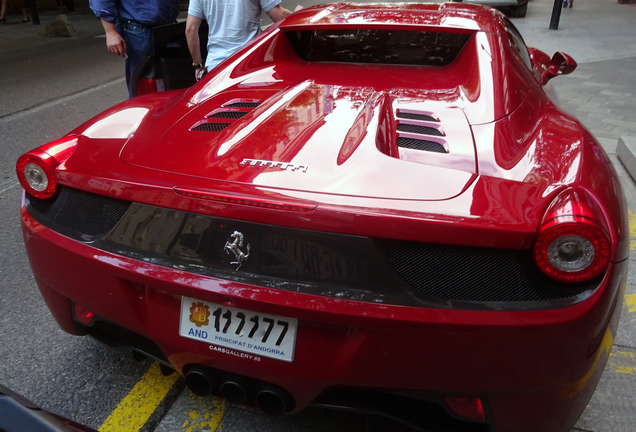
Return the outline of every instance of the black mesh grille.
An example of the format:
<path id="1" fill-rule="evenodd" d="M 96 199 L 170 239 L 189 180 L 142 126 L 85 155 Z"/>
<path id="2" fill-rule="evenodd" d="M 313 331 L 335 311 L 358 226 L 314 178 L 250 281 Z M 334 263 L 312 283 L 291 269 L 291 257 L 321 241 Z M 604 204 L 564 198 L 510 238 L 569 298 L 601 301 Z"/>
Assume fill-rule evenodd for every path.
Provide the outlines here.
<path id="1" fill-rule="evenodd" d="M 398 147 L 400 147 L 412 149 L 432 152 L 443 153 L 447 153 L 447 152 L 443 145 L 439 143 L 431 141 L 426 140 L 422 140 L 407 138 L 403 138 L 401 137 L 397 139 L 397 143 Z"/>
<path id="2" fill-rule="evenodd" d="M 211 118 L 218 118 L 235 119 L 239 119 L 243 117 L 249 113 L 245 112 L 228 111 L 224 111 L 222 112 L 218 112 L 208 117 Z"/>
<path id="3" fill-rule="evenodd" d="M 228 104 L 230 105 L 225 105 L 226 107 L 245 108 L 255 108 L 259 106 L 261 102 L 236 102 L 238 103 Z"/>
<path id="4" fill-rule="evenodd" d="M 416 120 L 429 121 L 438 122 L 438 120 L 431 116 L 422 114 L 406 113 L 401 112 L 397 114 L 397 118 L 410 119 Z"/>
<path id="5" fill-rule="evenodd" d="M 400 131 L 413 133 L 429 135 L 434 136 L 443 136 L 442 132 L 437 129 L 431 127 L 415 125 L 401 123 L 397 125 L 397 130 Z"/>
<path id="6" fill-rule="evenodd" d="M 110 231 L 122 218 L 131 204 L 130 202 L 66 187 L 62 187 L 58 196 L 51 200 L 41 200 L 30 197 L 31 208 L 42 217 L 72 231 L 87 235 L 102 235 Z"/>
<path id="7" fill-rule="evenodd" d="M 217 132 L 221 131 L 227 127 L 232 123 L 204 123 L 199 125 L 192 129 L 194 131 L 198 131 Z"/>
<path id="8" fill-rule="evenodd" d="M 558 300 L 576 296 L 597 285 L 598 281 L 574 286 L 561 284 L 548 278 L 541 273 L 534 262 L 529 251 L 522 251 L 464 247 L 393 241 L 382 241 L 381 245 L 398 272 L 416 291 L 429 296 L 451 300 L 486 302 L 534 301 Z"/>

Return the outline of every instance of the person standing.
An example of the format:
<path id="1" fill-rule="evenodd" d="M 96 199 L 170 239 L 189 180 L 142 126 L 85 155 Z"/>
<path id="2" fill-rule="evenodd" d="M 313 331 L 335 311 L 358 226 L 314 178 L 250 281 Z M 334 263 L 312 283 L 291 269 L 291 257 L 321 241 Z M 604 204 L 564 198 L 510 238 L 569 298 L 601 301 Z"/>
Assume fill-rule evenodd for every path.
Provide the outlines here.
<path id="1" fill-rule="evenodd" d="M 0 23 L 6 24 L 6 17 L 7 7 L 10 0 L 1 0 L 2 4 L 0 10 Z M 26 0 L 21 1 L 22 23 L 30 22 L 30 19 L 26 5 Z"/>
<path id="2" fill-rule="evenodd" d="M 263 10 L 274 22 L 280 21 L 292 13 L 280 5 L 281 0 L 191 0 L 189 6 L 186 27 L 186 38 L 193 62 L 193 67 L 197 80 L 205 73 L 228 57 L 260 32 L 260 14 Z M 203 19 L 207 21 L 209 29 L 206 62 L 203 66 L 199 35 L 199 28 Z M 302 9 L 302 6 L 297 6 L 295 10 Z"/>
<path id="3" fill-rule="evenodd" d="M 89 6 L 101 21 L 106 34 L 106 44 L 109 52 L 122 57 L 126 59 L 125 71 L 129 97 L 133 98 L 132 87 L 132 75 L 140 64 L 152 51 L 152 27 L 176 22 L 179 11 L 179 0 L 89 0 Z"/>

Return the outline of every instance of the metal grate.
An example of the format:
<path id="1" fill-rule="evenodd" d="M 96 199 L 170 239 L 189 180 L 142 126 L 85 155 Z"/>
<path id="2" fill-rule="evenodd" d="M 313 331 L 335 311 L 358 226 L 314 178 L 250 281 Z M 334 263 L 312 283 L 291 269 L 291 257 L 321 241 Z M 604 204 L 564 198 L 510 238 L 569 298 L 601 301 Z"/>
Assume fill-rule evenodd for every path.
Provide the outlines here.
<path id="1" fill-rule="evenodd" d="M 131 203 L 127 201 L 66 187 L 62 187 L 58 196 L 49 200 L 40 200 L 30 196 L 31 208 L 42 217 L 66 228 L 85 235 L 100 235 L 108 233 L 123 217 Z"/>
<path id="2" fill-rule="evenodd" d="M 442 132 L 437 129 L 431 127 L 401 123 L 396 126 L 398 131 L 406 132 L 436 136 L 443 136 Z"/>
<path id="3" fill-rule="evenodd" d="M 233 103 L 228 105 L 224 105 L 227 107 L 244 108 L 255 108 L 259 106 L 261 102 L 236 102 L 238 103 Z"/>
<path id="4" fill-rule="evenodd" d="M 232 123 L 203 123 L 191 129 L 193 131 L 201 131 L 214 132 L 218 132 L 228 127 Z"/>
<path id="5" fill-rule="evenodd" d="M 447 153 L 447 152 L 443 145 L 439 143 L 431 141 L 399 137 L 397 140 L 398 147 L 406 148 L 425 151 L 440 153 Z"/>
<path id="6" fill-rule="evenodd" d="M 485 302 L 535 301 L 559 300 L 576 296 L 597 285 L 598 281 L 576 286 L 561 284 L 544 276 L 536 266 L 529 251 L 522 251 L 467 247 L 383 240 L 380 244 L 397 271 L 416 291 L 429 296 L 450 300 Z"/>
<path id="7" fill-rule="evenodd" d="M 223 112 L 218 112 L 208 117 L 209 118 L 216 118 L 235 119 L 239 119 L 243 117 L 248 114 L 248 112 L 226 111 L 221 111 Z"/>
<path id="8" fill-rule="evenodd" d="M 431 116 L 422 114 L 409 113 L 399 112 L 397 115 L 398 118 L 417 120 L 428 121 L 438 122 L 439 121 L 435 118 Z"/>

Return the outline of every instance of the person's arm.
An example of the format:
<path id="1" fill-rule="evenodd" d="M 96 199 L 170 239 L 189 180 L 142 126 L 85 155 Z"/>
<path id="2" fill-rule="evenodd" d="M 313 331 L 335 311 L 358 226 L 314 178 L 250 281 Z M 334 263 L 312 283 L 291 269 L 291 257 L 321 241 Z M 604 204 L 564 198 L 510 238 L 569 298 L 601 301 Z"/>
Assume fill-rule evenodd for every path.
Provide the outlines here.
<path id="1" fill-rule="evenodd" d="M 202 67 L 195 69 L 195 77 L 199 80 L 201 70 L 206 68 L 202 63 L 202 58 L 200 45 L 199 30 L 202 20 L 202 18 L 188 14 L 187 16 L 185 33 L 189 50 L 193 61 L 193 65 L 201 64 Z"/>
<path id="2" fill-rule="evenodd" d="M 284 8 L 279 4 L 268 11 L 267 14 L 273 22 L 277 22 L 282 20 L 293 13 L 289 9 Z M 297 11 L 303 8 L 301 5 L 298 5 L 294 11 Z"/>
<path id="3" fill-rule="evenodd" d="M 118 16 L 118 12 L 115 4 L 115 0 L 89 0 L 89 6 L 100 20 L 105 31 L 106 35 L 107 50 L 113 54 L 121 56 L 125 58 L 127 51 L 126 43 L 117 31 L 114 23 L 116 22 Z"/>
<path id="4" fill-rule="evenodd" d="M 127 48 L 126 44 L 124 40 L 119 34 L 116 29 L 115 24 L 101 19 L 101 22 L 104 28 L 106 35 L 106 42 L 108 51 L 113 54 L 126 58 Z"/>

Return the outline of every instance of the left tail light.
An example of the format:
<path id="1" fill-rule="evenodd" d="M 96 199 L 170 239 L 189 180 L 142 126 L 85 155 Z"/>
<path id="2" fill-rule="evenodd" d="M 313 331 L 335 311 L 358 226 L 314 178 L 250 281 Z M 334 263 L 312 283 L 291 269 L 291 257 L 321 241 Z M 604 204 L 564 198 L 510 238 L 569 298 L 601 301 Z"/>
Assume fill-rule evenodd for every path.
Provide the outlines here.
<path id="1" fill-rule="evenodd" d="M 55 194 L 57 187 L 55 172 L 57 167 L 68 158 L 76 146 L 78 141 L 77 137 L 66 137 L 52 142 L 32 150 L 22 155 L 17 161 L 16 170 L 18 178 L 23 188 L 31 195 L 40 199 L 46 199 L 51 197 Z"/>
<path id="2" fill-rule="evenodd" d="M 583 191 L 568 189 L 557 196 L 544 215 L 543 222 L 534 247 L 534 257 L 540 269 L 548 276 L 558 281 L 568 283 L 579 283 L 591 280 L 606 271 L 611 257 L 611 245 L 606 224 L 602 215 L 593 200 Z"/>

